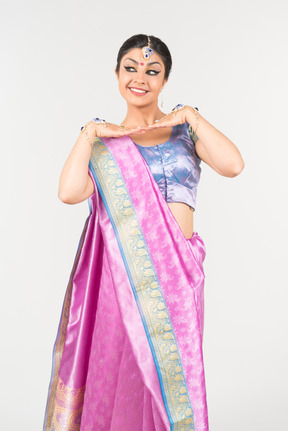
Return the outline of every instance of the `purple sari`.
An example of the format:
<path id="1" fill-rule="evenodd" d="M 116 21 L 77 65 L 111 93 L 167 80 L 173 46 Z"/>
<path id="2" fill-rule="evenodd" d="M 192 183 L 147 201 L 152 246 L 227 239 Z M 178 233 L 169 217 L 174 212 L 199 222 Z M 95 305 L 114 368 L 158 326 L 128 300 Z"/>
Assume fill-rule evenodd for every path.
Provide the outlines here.
<path id="1" fill-rule="evenodd" d="M 134 143 L 128 136 L 120 139 L 98 139 L 94 144 L 89 163 L 89 173 L 95 185 L 95 191 L 88 201 L 90 210 L 80 240 L 65 297 L 58 332 L 53 351 L 53 366 L 45 417 L 44 430 L 71 431 L 177 431 L 208 431 L 208 422 L 205 381 L 202 348 L 204 312 L 204 280 L 203 263 L 205 256 L 205 246 L 200 236 L 195 231 L 191 239 L 185 238 L 150 171 Z"/>

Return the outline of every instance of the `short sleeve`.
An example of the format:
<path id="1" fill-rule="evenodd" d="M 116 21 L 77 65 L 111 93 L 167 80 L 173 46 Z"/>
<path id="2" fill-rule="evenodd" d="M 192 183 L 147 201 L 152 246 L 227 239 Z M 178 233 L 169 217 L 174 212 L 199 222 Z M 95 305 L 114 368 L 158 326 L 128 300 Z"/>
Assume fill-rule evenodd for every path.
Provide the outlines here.
<path id="1" fill-rule="evenodd" d="M 190 124 L 188 122 L 188 129 L 190 137 L 190 138 L 193 142 L 195 145 L 198 139 L 198 137 Z"/>

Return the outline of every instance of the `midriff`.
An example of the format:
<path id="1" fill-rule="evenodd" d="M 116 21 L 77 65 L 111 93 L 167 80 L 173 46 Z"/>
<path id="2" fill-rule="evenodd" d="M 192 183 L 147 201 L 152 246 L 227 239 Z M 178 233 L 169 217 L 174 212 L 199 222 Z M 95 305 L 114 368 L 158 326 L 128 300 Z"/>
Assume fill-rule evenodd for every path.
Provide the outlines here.
<path id="1" fill-rule="evenodd" d="M 172 203 L 167 203 L 175 219 L 183 233 L 186 239 L 190 239 L 192 237 L 193 233 L 193 214 L 194 212 L 187 204 L 179 202 L 170 202 Z"/>

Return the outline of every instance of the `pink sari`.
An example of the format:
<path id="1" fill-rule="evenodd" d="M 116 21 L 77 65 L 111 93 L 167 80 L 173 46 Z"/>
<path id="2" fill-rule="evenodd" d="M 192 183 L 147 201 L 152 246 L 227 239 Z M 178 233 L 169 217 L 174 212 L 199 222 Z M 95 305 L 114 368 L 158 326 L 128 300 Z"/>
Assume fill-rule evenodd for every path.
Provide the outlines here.
<path id="1" fill-rule="evenodd" d="M 53 355 L 53 366 L 45 417 L 44 430 L 71 431 L 155 431 L 182 430 L 208 431 L 208 420 L 202 347 L 204 312 L 204 280 L 203 263 L 205 256 L 205 246 L 200 236 L 195 232 L 189 241 L 185 238 L 162 195 L 150 171 L 135 145 L 129 137 L 118 139 L 98 139 L 93 147 L 89 164 L 89 173 L 95 185 L 95 191 L 89 199 L 90 212 L 83 229 L 67 289 Z"/>

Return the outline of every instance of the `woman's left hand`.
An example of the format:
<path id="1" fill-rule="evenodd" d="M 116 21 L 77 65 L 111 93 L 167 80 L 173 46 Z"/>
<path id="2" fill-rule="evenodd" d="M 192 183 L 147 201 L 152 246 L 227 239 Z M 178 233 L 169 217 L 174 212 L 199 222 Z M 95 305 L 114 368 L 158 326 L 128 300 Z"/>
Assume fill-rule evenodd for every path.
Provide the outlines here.
<path id="1" fill-rule="evenodd" d="M 191 114 L 191 110 L 193 113 L 193 108 L 189 107 L 191 106 L 184 105 L 184 107 L 177 110 L 173 112 L 174 111 L 172 111 L 159 120 L 155 122 L 151 125 L 147 126 L 147 130 L 151 130 L 163 127 L 169 127 L 177 125 L 186 123 L 188 121 L 187 117 L 192 115 Z"/>
<path id="2" fill-rule="evenodd" d="M 224 176 L 232 177 L 237 175 L 244 169 L 244 163 L 241 155 L 235 144 L 227 137 L 202 117 L 198 111 L 196 116 L 196 108 L 191 108 L 193 107 L 185 105 L 175 111 L 168 114 L 155 123 L 147 127 L 146 131 L 164 127 L 169 127 L 188 122 L 196 133 L 198 138 L 195 145 L 198 157 L 205 162 L 218 173 Z M 198 136 L 199 127 L 201 132 Z"/>

